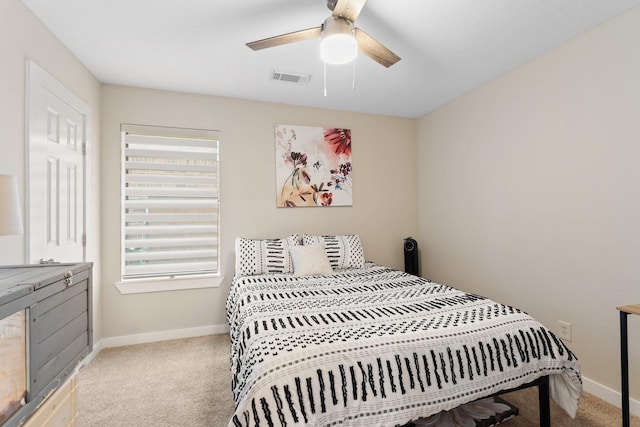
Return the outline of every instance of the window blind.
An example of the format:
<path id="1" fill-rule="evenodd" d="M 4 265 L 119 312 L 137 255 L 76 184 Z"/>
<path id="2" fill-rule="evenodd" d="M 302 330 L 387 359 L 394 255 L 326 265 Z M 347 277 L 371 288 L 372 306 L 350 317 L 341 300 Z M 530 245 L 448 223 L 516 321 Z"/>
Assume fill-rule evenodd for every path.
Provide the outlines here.
<path id="1" fill-rule="evenodd" d="M 122 225 L 122 279 L 161 277 L 213 273 L 218 272 L 219 182 L 219 131 L 122 124 Z"/>

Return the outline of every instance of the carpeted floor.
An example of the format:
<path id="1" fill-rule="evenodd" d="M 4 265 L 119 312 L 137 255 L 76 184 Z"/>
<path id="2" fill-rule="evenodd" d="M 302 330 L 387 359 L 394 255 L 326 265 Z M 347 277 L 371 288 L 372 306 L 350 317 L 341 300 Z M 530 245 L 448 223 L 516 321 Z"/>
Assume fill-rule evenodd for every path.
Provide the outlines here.
<path id="1" fill-rule="evenodd" d="M 79 427 L 225 427 L 233 411 L 233 402 L 230 388 L 229 335 L 208 336 L 108 349 L 103 350 L 90 364 L 80 370 L 79 394 Z M 599 427 L 619 427 L 621 423 L 620 409 L 586 393 L 581 400 L 577 417 L 573 420 L 552 401 L 552 426 Z M 537 390 L 528 389 L 502 396 L 519 409 L 521 415 L 504 423 L 505 427 L 538 427 Z M 640 427 L 640 417 L 633 417 L 631 426 Z"/>

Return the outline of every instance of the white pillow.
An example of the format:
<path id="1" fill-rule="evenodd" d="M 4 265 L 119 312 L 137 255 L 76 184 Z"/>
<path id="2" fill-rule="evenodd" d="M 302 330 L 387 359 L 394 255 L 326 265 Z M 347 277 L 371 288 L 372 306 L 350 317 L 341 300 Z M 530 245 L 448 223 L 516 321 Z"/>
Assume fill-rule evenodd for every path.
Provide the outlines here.
<path id="1" fill-rule="evenodd" d="M 303 234 L 303 245 L 319 244 L 323 244 L 328 258 L 333 269 L 356 268 L 362 268 L 365 262 L 364 253 L 359 235 L 332 235 L 318 236 Z"/>
<path id="2" fill-rule="evenodd" d="M 315 245 L 299 246 L 290 246 L 289 250 L 293 263 L 294 271 L 294 275 L 298 276 L 315 275 L 329 275 L 334 273 L 325 252 L 324 248 L 322 244 L 313 244 Z"/>
<path id="3" fill-rule="evenodd" d="M 235 245 L 236 258 L 235 269 L 236 276 L 244 276 L 265 274 L 288 273 L 293 272 L 293 266 L 289 252 L 289 247 L 298 244 L 299 239 L 297 235 L 293 235 L 283 239 L 249 239 L 240 237 L 236 238 Z"/>

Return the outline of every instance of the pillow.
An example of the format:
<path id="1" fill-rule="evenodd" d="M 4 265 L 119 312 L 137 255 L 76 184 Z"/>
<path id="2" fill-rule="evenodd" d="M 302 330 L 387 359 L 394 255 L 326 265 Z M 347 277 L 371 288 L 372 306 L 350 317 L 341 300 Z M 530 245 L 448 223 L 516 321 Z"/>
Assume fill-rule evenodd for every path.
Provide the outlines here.
<path id="1" fill-rule="evenodd" d="M 244 276 L 264 274 L 289 273 L 293 272 L 293 266 L 289 252 L 289 247 L 297 245 L 299 240 L 297 235 L 293 235 L 283 239 L 249 239 L 240 237 L 236 238 L 235 245 L 236 258 L 235 269 L 236 276 Z"/>
<path id="2" fill-rule="evenodd" d="M 328 275 L 334 273 L 326 254 L 322 244 L 312 244 L 314 245 L 300 246 L 290 246 L 289 250 L 293 263 L 294 271 L 294 275 L 298 276 L 311 275 Z"/>
<path id="3" fill-rule="evenodd" d="M 364 265 L 364 253 L 359 235 L 338 235 L 316 236 L 303 234 L 303 245 L 309 245 L 323 243 L 326 254 L 333 269 L 356 268 L 362 268 Z"/>

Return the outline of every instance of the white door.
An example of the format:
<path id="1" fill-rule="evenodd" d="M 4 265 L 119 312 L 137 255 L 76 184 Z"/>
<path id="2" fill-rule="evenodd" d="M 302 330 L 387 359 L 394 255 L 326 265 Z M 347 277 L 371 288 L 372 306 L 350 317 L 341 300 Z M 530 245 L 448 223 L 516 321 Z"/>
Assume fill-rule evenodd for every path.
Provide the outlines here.
<path id="1" fill-rule="evenodd" d="M 85 262 L 85 159 L 88 106 L 75 95 L 30 59 L 27 63 L 28 82 L 27 87 L 27 199 L 27 259 L 29 263 L 49 262 Z"/>

